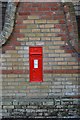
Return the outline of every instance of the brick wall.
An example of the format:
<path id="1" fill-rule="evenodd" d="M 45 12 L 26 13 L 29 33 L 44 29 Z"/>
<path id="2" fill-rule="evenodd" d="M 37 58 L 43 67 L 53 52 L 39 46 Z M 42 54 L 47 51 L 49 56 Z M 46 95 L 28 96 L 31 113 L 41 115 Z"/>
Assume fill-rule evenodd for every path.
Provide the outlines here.
<path id="1" fill-rule="evenodd" d="M 38 117 L 54 117 L 52 118 L 58 117 L 56 118 L 65 117 L 70 117 L 79 118 L 80 114 L 79 107 L 79 82 L 78 75 L 80 71 L 78 69 L 78 60 L 75 54 L 76 52 L 71 49 L 71 50 L 72 51 L 66 50 L 67 39 L 68 41 L 70 36 L 68 36 L 67 31 L 70 30 L 73 35 L 72 27 L 68 29 L 67 28 L 66 26 L 68 21 L 65 16 L 64 5 L 61 3 L 19 3 L 17 10 L 15 24 L 13 32 L 6 43 L 2 48 L 2 80 L 3 78 L 2 85 L 2 104 L 3 116 L 4 118 L 13 117 L 33 117 L 31 118 Z M 29 82 L 29 46 L 42 46 L 43 48 L 43 82 L 33 82 L 35 83 Z M 76 35 L 76 32 L 73 33 Z M 71 21 L 74 19 L 70 19 Z M 69 44 L 68 47 L 70 47 Z"/>

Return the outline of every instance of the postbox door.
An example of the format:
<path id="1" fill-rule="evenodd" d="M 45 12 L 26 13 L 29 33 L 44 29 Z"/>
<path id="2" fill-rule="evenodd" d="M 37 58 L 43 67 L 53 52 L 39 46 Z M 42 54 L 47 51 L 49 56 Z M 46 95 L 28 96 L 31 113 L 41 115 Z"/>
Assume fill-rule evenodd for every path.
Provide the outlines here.
<path id="1" fill-rule="evenodd" d="M 30 81 L 33 82 L 41 82 L 42 80 L 42 55 L 31 55 L 30 58 Z"/>

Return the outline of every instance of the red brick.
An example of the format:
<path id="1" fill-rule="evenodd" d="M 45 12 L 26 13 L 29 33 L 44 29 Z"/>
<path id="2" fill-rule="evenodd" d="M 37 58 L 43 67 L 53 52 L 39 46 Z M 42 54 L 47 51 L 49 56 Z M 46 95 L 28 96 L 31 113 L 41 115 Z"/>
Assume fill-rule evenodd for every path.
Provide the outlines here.
<path id="1" fill-rule="evenodd" d="M 31 7 L 42 7 L 44 5 L 41 3 L 36 3 L 31 5 L 33 6 Z"/>
<path id="2" fill-rule="evenodd" d="M 55 5 L 55 7 L 59 7 L 60 4 L 55 2 L 51 3 L 46 3 L 45 2 L 44 7 L 49 7 L 53 8 Z"/>
<path id="3" fill-rule="evenodd" d="M 61 36 L 62 38 L 66 38 L 66 34 L 64 33 L 61 33 L 57 34 L 57 36 Z"/>
<path id="4" fill-rule="evenodd" d="M 25 8 L 29 8 L 32 7 L 32 3 L 27 2 L 23 3 L 23 2 L 20 4 L 24 4 L 20 6 L 25 6 Z"/>
<path id="5" fill-rule="evenodd" d="M 12 41 L 12 44 L 15 45 L 21 45 L 21 43 L 16 41 Z"/>
<path id="6" fill-rule="evenodd" d="M 41 16 L 40 18 L 43 19 L 47 19 L 52 20 L 53 18 L 52 14 L 50 15 L 46 15 L 45 13 L 45 16 Z"/>
<path id="7" fill-rule="evenodd" d="M 64 15 L 56 15 L 55 14 L 54 19 L 64 19 Z"/>
<path id="8" fill-rule="evenodd" d="M 59 23 L 61 24 L 65 24 L 65 20 L 60 20 Z"/>
<path id="9" fill-rule="evenodd" d="M 80 73 L 80 70 L 74 70 L 70 69 L 72 70 L 68 69 L 70 70 L 44 70 L 45 75 L 46 74 L 50 74 L 48 73 L 52 74 L 50 73 L 55 74 L 73 74 Z"/>
<path id="10" fill-rule="evenodd" d="M 14 32 L 19 33 L 20 33 L 20 29 L 14 29 Z"/>
<path id="11" fill-rule="evenodd" d="M 52 11 L 60 9 L 58 7 L 54 7 L 50 9 L 52 10 Z"/>
<path id="12" fill-rule="evenodd" d="M 33 11 L 32 10 L 31 15 L 36 15 L 40 16 L 44 15 L 44 11 L 38 12 L 40 11 L 35 12 L 37 11 Z"/>
<path id="13" fill-rule="evenodd" d="M 72 70 L 68 69 L 70 70 L 66 69 L 68 70 L 45 70 L 43 71 L 45 75 L 46 74 L 75 74 L 80 73 L 80 70 L 74 70 L 70 69 Z M 2 70 L 2 73 L 5 74 L 25 74 L 30 72 L 27 70 Z"/>
<path id="14" fill-rule="evenodd" d="M 54 24 L 54 28 L 61 28 L 61 24 Z"/>
<path id="15" fill-rule="evenodd" d="M 23 24 L 19 24 L 18 26 L 18 23 L 15 27 L 15 29 L 24 29 L 22 28 L 26 29 L 26 26 Z"/>
<path id="16" fill-rule="evenodd" d="M 7 50 L 14 50 L 16 48 L 12 45 L 7 45 L 2 48 L 2 52 L 3 52 Z"/>
<path id="17" fill-rule="evenodd" d="M 67 36 L 62 36 L 62 41 L 66 41 L 68 39 Z"/>
<path id="18" fill-rule="evenodd" d="M 25 37 L 23 34 L 14 33 L 14 37 L 15 36 L 19 38 L 20 38 L 23 37 L 21 38 Z"/>
<path id="19" fill-rule="evenodd" d="M 80 61 L 80 58 L 77 58 L 77 61 Z"/>
<path id="20" fill-rule="evenodd" d="M 69 31 L 72 31 L 73 30 L 73 26 L 71 25 L 69 25 L 68 28 Z"/>
<path id="21" fill-rule="evenodd" d="M 21 11 L 20 13 L 19 11 L 19 15 L 23 15 L 21 16 L 26 15 L 30 15 L 30 12 L 25 11 Z"/>
<path id="22" fill-rule="evenodd" d="M 13 35 L 13 34 L 9 37 L 10 41 L 10 42 L 15 41 L 18 39 L 14 36 Z"/>
<path id="23" fill-rule="evenodd" d="M 49 15 L 53 16 L 53 12 L 46 12 L 47 15 Z"/>
<path id="24" fill-rule="evenodd" d="M 30 72 L 27 70 L 2 70 L 2 74 L 26 74 Z"/>
<path id="25" fill-rule="evenodd" d="M 38 11 L 50 11 L 50 8 L 40 8 L 42 7 L 38 8 Z"/>
<path id="26" fill-rule="evenodd" d="M 32 13 L 32 11 L 37 11 L 37 10 L 36 6 L 35 8 L 33 7 L 29 9 Z"/>
<path id="27" fill-rule="evenodd" d="M 23 22 L 23 18 L 25 20 L 28 18 L 24 15 L 22 16 L 18 15 L 17 20 L 22 20 Z"/>
<path id="28" fill-rule="evenodd" d="M 23 20 L 24 19 L 17 19 L 16 22 L 16 24 L 22 24 Z"/>
<path id="29" fill-rule="evenodd" d="M 68 53 L 73 53 L 75 51 L 71 50 L 64 50 Z"/>

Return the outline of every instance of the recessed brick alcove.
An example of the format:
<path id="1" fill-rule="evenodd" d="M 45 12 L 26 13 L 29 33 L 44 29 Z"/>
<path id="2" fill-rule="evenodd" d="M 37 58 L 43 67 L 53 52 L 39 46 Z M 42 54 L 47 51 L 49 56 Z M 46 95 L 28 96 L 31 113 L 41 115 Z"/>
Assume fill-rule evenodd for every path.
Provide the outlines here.
<path id="1" fill-rule="evenodd" d="M 5 44 L 2 48 L 2 80 L 3 78 L 2 85 L 2 114 L 3 118 L 58 118 L 80 118 L 79 97 L 80 99 L 79 92 L 79 79 L 78 79 L 80 71 L 78 68 L 78 51 L 77 47 L 78 43 L 77 36 L 77 29 L 75 15 L 73 9 L 70 8 L 74 8 L 73 7 L 72 3 L 51 2 L 22 2 L 18 4 L 16 13 L 15 22 L 14 28 L 12 33 L 9 38 Z M 29 47 L 32 46 L 41 46 L 43 49 L 43 82 L 33 82 L 35 83 L 30 82 L 29 73 Z"/>

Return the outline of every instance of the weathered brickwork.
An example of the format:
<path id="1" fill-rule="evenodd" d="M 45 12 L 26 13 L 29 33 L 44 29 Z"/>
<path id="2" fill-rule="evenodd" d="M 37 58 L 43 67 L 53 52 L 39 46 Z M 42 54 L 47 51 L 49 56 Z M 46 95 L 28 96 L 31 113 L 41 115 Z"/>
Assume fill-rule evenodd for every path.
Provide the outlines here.
<path id="1" fill-rule="evenodd" d="M 78 51 L 79 51 L 78 42 L 79 42 L 78 39 L 78 33 L 77 35 L 78 32 L 76 18 L 74 8 L 71 4 L 73 3 L 66 3 L 68 4 L 64 3 L 64 10 L 66 21 L 67 32 L 68 40 L 67 40 L 69 44 L 71 44 L 73 48 L 74 45 L 75 50 Z M 72 52 L 71 51 L 70 47 L 68 51 L 67 49 L 68 52 Z M 68 44 L 67 47 L 69 47 Z M 74 52 L 74 49 L 73 50 Z"/>
<path id="2" fill-rule="evenodd" d="M 2 96 L 3 98 L 2 103 L 3 117 L 30 117 L 34 118 L 39 117 L 54 117 L 52 118 L 68 117 L 72 118 L 80 117 L 79 104 L 79 95 L 80 97 L 79 88 L 79 78 L 78 61 L 77 56 L 73 55 L 73 51 L 71 52 L 67 52 L 64 46 L 66 46 L 67 36 L 66 20 L 64 12 L 64 7 L 62 3 L 29 3 L 25 2 L 27 3 L 19 3 L 19 5 L 17 9 L 15 25 L 13 32 L 9 39 L 3 47 L 2 50 L 3 54 L 1 55 L 2 57 L 2 74 L 3 72 L 2 79 L 3 77 L 2 86 L 3 92 Z M 35 83 L 29 82 L 29 71 L 29 46 L 42 46 L 43 48 L 43 82 L 33 82 Z"/>

